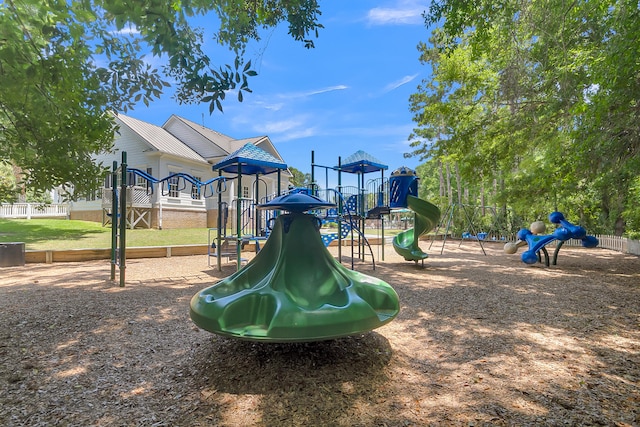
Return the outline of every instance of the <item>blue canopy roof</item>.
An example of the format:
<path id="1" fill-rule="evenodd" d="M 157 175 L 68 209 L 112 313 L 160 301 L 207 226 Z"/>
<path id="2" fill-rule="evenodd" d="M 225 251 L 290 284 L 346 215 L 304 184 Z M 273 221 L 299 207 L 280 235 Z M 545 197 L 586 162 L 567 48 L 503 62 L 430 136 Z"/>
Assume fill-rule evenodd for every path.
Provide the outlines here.
<path id="1" fill-rule="evenodd" d="M 361 150 L 360 150 L 345 159 L 341 167 L 341 170 L 349 173 L 368 173 L 388 169 L 388 166 L 383 164 L 377 159 L 369 154 Z"/>
<path id="2" fill-rule="evenodd" d="M 228 173 L 238 173 L 238 165 L 240 165 L 242 175 L 250 175 L 261 174 L 266 175 L 280 170 L 287 169 L 287 165 L 269 153 L 250 143 L 247 143 L 241 148 L 230 154 L 218 163 L 212 166 L 212 170 L 221 170 Z"/>

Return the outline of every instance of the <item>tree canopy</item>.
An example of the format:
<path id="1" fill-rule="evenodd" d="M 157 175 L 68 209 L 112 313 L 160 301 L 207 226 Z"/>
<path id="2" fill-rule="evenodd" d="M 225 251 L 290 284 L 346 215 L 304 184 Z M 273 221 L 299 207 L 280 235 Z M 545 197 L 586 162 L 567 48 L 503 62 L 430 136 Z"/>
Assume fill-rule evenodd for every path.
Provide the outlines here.
<path id="1" fill-rule="evenodd" d="M 13 168 L 8 164 L 0 163 L 0 203 L 10 203 L 15 201 L 18 190 L 14 173 Z"/>
<path id="2" fill-rule="evenodd" d="M 640 10 L 636 2 L 627 0 L 565 1 L 555 0 L 540 2 L 506 0 L 469 2 L 456 0 L 435 0 L 426 16 L 427 22 L 438 24 L 429 41 L 420 45 L 421 61 L 433 68 L 431 77 L 425 80 L 410 100 L 416 126 L 412 136 L 413 154 L 427 161 L 455 165 L 467 191 L 477 195 L 490 189 L 493 203 L 511 206 L 526 218 L 535 219 L 552 210 L 562 210 L 588 226 L 591 232 L 621 232 L 632 225 L 638 188 L 640 163 Z"/>
<path id="3" fill-rule="evenodd" d="M 250 91 L 248 78 L 256 75 L 249 61 L 245 61 L 245 48 L 251 40 L 260 40 L 260 30 L 287 22 L 290 35 L 308 48 L 313 47 L 313 39 L 322 26 L 318 21 L 320 12 L 317 0 L 276 0 L 249 2 L 241 0 L 210 1 L 200 0 L 141 0 L 133 2 L 122 0 L 59 1 L 55 0 L 7 0 L 0 4 L 0 162 L 11 163 L 21 168 L 30 187 L 43 190 L 72 183 L 76 197 L 94 190 L 105 169 L 92 161 L 93 154 L 110 150 L 113 140 L 113 120 L 108 111 L 126 111 L 139 102 L 149 103 L 160 96 L 168 84 L 165 75 L 177 82 L 175 96 L 180 103 L 208 103 L 210 112 L 222 109 L 226 94 L 233 90 L 240 101 Z M 203 39 L 208 36 L 230 49 L 233 59 L 231 64 L 218 64 L 202 50 Z M 211 15 L 219 25 L 210 34 L 190 24 L 191 17 Z M 160 69 L 153 68 L 144 58 L 149 54 L 161 57 L 167 63 Z"/>
<path id="4" fill-rule="evenodd" d="M 289 170 L 293 175 L 290 180 L 290 184 L 296 187 L 305 187 L 310 184 L 311 179 L 311 175 L 308 173 L 304 173 L 295 167 L 289 166 Z"/>

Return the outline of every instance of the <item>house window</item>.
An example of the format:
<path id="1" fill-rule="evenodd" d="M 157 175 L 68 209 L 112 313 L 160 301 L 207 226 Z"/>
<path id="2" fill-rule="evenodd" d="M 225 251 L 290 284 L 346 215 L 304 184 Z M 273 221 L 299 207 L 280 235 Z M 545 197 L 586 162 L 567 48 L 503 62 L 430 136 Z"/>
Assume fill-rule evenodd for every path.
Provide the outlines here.
<path id="1" fill-rule="evenodd" d="M 148 180 L 141 176 L 136 174 L 136 179 L 135 186 L 140 187 L 146 187 Z"/>
<path id="2" fill-rule="evenodd" d="M 180 197 L 180 192 L 178 188 L 179 181 L 180 177 L 172 177 L 168 179 L 168 196 L 171 197 L 176 198 Z"/>
<path id="3" fill-rule="evenodd" d="M 135 177 L 135 186 L 141 188 L 145 188 L 147 194 L 152 194 L 153 192 L 153 184 L 150 180 L 143 176 L 136 174 Z M 152 173 L 152 168 L 146 168 L 146 174 L 151 177 L 153 176 Z"/>
<path id="4" fill-rule="evenodd" d="M 200 189 L 196 184 L 192 184 L 191 193 L 191 198 L 194 199 L 201 199 L 201 193 Z M 197 176 L 194 176 L 194 179 L 201 183 L 201 177 Z"/>
<path id="5" fill-rule="evenodd" d="M 249 198 L 249 187 L 245 186 L 243 186 L 243 189 L 242 194 L 243 198 Z"/>
<path id="6" fill-rule="evenodd" d="M 146 184 L 147 193 L 150 194 L 151 194 L 153 189 L 152 184 L 153 183 L 147 180 L 145 186 Z M 150 168 L 146 168 L 146 173 L 150 176 L 152 177 L 153 175 L 153 169 L 149 167 Z"/>
<path id="7" fill-rule="evenodd" d="M 141 187 L 149 189 L 151 183 L 145 177 L 138 174 L 136 174 L 135 177 L 135 186 L 137 187 Z M 142 168 L 138 169 L 145 170 L 147 175 L 152 176 L 152 168 L 146 168 L 146 170 Z"/>

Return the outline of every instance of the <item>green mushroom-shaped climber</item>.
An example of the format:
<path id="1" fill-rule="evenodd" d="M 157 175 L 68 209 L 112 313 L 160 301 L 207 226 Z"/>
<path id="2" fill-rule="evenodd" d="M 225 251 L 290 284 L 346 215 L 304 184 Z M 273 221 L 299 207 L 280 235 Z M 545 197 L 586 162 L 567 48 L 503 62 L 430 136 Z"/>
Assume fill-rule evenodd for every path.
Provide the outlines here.
<path id="1" fill-rule="evenodd" d="M 335 206 L 316 197 L 301 193 L 296 193 L 278 197 L 259 208 L 266 209 L 281 209 L 289 212 L 277 217 L 270 236 L 260 252 L 241 270 L 194 295 L 190 304 L 190 315 L 195 324 L 206 330 L 220 335 L 255 341 L 288 342 L 320 341 L 369 331 L 390 322 L 399 312 L 398 296 L 392 287 L 384 281 L 346 268 L 331 255 L 323 244 L 319 231 L 320 220 L 305 211 Z"/>

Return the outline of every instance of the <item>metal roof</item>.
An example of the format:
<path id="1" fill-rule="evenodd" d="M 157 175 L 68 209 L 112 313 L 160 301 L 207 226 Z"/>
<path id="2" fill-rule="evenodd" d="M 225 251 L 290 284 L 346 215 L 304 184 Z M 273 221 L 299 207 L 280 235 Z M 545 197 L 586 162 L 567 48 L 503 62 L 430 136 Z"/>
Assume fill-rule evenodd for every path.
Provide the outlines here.
<path id="1" fill-rule="evenodd" d="M 368 173 L 388 169 L 388 166 L 383 164 L 377 159 L 371 155 L 359 149 L 358 151 L 345 159 L 340 168 L 340 170 L 350 173 Z"/>
<path id="2" fill-rule="evenodd" d="M 240 173 L 244 175 L 259 174 L 266 175 L 281 170 L 287 169 L 287 165 L 272 155 L 250 143 L 247 143 L 242 147 L 229 155 L 211 168 L 214 170 L 221 170 L 228 173 L 238 173 L 238 167 L 240 167 Z"/>
<path id="3" fill-rule="evenodd" d="M 180 122 L 203 137 L 212 146 L 203 145 L 201 144 L 193 149 L 206 158 L 216 157 L 220 156 L 219 151 L 221 150 L 225 152 L 225 155 L 231 153 L 234 149 L 234 138 L 184 118 L 175 114 L 174 114 L 164 123 L 163 128 L 168 128 L 172 121 L 173 120 Z M 191 146 L 195 142 L 191 141 L 184 142 Z"/>
<path id="4" fill-rule="evenodd" d="M 114 115 L 122 124 L 126 126 L 139 136 L 153 148 L 160 152 L 169 154 L 196 161 L 206 163 L 206 159 L 193 150 L 166 130 L 158 126 L 121 114 Z"/>

